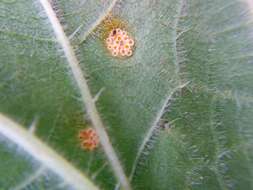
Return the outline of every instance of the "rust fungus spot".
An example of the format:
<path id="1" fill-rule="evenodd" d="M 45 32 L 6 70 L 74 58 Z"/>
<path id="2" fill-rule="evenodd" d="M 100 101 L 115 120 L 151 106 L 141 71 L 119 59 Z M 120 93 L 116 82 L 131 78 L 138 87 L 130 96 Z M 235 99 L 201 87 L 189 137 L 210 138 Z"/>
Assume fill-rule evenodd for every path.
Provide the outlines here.
<path id="1" fill-rule="evenodd" d="M 89 128 L 79 131 L 79 138 L 81 143 L 81 147 L 86 150 L 91 151 L 92 151 L 96 148 L 98 147 L 99 143 L 99 138 L 96 132 L 93 128 Z"/>
<path id="2" fill-rule="evenodd" d="M 118 18 L 113 16 L 110 14 L 102 23 L 100 27 L 100 35 L 106 48 L 112 57 L 125 58 L 132 56 L 134 51 L 135 42 L 134 38 L 130 35 L 129 31 L 130 31 L 128 26 L 126 22 Z"/>
<path id="3" fill-rule="evenodd" d="M 120 28 L 116 28 L 118 29 L 113 29 L 108 36 L 106 40 L 107 49 L 108 49 L 112 56 L 116 56 L 123 57 L 127 56 L 128 57 L 132 56 L 132 51 L 134 44 L 134 40 L 130 37 L 126 31 Z M 111 47 L 112 46 L 115 48 L 111 49 Z"/>

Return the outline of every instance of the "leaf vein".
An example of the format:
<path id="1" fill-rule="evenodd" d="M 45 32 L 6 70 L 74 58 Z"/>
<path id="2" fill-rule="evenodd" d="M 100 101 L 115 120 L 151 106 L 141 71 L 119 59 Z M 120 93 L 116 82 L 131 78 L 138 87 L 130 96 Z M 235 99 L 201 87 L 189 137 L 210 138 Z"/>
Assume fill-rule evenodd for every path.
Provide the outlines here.
<path id="1" fill-rule="evenodd" d="M 80 67 L 79 62 L 75 54 L 74 50 L 59 21 L 49 1 L 50 0 L 39 0 L 44 9 L 46 13 L 51 24 L 57 39 L 59 43 L 63 49 L 65 55 L 69 66 L 72 72 L 74 80 L 75 80 L 80 91 L 81 96 L 87 112 L 90 117 L 92 123 L 97 132 L 100 139 L 101 144 L 112 168 L 115 175 L 125 190 L 130 190 L 131 188 L 120 162 L 112 146 L 108 135 L 103 124 L 90 91 L 88 85 L 88 83 L 84 76 L 83 72 Z"/>

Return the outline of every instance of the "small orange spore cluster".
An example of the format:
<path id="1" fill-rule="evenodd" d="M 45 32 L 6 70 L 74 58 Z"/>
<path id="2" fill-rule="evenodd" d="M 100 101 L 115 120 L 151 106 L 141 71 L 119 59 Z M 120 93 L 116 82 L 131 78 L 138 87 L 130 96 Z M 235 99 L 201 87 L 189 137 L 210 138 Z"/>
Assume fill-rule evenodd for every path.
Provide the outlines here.
<path id="1" fill-rule="evenodd" d="M 113 29 L 109 34 L 108 38 L 106 38 L 106 41 L 107 47 L 111 54 L 116 57 L 126 57 L 124 56 L 130 57 L 133 53 L 134 40 L 127 34 L 127 32 L 119 28 L 115 28 L 117 29 Z"/>
<path id="2" fill-rule="evenodd" d="M 79 133 L 79 138 L 81 141 L 81 147 L 86 150 L 92 151 L 96 148 L 98 147 L 99 143 L 99 138 L 96 132 L 93 128 L 86 128 L 88 129 L 81 130 Z"/>

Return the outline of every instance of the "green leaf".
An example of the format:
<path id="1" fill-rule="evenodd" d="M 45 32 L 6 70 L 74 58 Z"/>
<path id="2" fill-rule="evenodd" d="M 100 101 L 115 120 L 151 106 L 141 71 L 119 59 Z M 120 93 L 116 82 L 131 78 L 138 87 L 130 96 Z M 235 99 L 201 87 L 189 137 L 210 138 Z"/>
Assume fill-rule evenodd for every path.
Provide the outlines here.
<path id="1" fill-rule="evenodd" d="M 53 12 L 48 0 L 1 0 L 0 5 L 0 111 L 26 128 L 25 133 L 32 132 L 31 139 L 41 139 L 43 145 L 49 147 L 59 154 L 59 159 L 65 158 L 74 170 L 81 171 L 102 189 L 114 189 L 120 181 L 124 189 L 129 190 L 127 175 L 134 189 L 252 189 L 252 143 L 252 118 L 252 66 L 252 15 L 247 1 L 210 0 L 141 0 L 116 1 L 98 0 L 49 1 L 53 4 Z M 51 189 L 64 188 L 69 189 L 71 184 L 53 169 L 40 175 L 42 161 L 33 155 L 18 154 L 17 148 L 8 147 L 10 143 L 22 149 L 22 144 L 7 136 L 0 148 L 0 161 L 13 163 L 8 173 L 1 172 L 8 169 L 8 165 L 0 164 L 1 174 L 0 187 L 7 189 L 17 187 L 28 180 L 27 188 L 36 189 L 47 188 L 46 184 L 54 184 Z M 133 56 L 125 59 L 116 58 L 111 56 L 105 46 L 103 34 L 105 27 L 103 22 L 109 15 L 124 24 L 136 43 Z M 92 152 L 81 150 L 77 132 L 92 125 L 100 136 L 101 146 Z M 167 130 L 167 122 L 174 127 Z M 52 176 L 49 181 L 40 178 Z M 36 127 L 28 128 L 32 123 L 36 123 Z M 0 130 L 0 134 L 6 137 L 4 130 Z M 98 97 L 97 102 L 93 101 L 92 97 Z M 38 178 L 33 179 L 27 172 Z M 241 175 L 235 172 L 240 171 Z"/>
<path id="2" fill-rule="evenodd" d="M 134 181 L 136 189 L 154 190 L 159 185 L 159 190 L 178 189 L 241 189 L 253 189 L 252 179 L 253 175 L 252 148 L 253 123 L 252 119 L 253 109 L 253 63 L 252 59 L 253 47 L 252 43 L 253 37 L 253 19 L 252 10 L 247 1 L 211 1 L 193 0 L 186 2 L 182 10 L 182 16 L 177 29 L 179 37 L 177 41 L 180 57 L 185 60 L 180 66 L 180 72 L 182 80 L 191 81 L 191 85 L 184 89 L 175 97 L 175 101 L 171 104 L 169 113 L 164 115 L 164 120 L 171 123 L 167 129 L 163 130 L 155 137 L 156 141 L 152 145 L 152 149 L 146 148 L 149 156 L 143 155 L 143 159 L 138 168 Z"/>

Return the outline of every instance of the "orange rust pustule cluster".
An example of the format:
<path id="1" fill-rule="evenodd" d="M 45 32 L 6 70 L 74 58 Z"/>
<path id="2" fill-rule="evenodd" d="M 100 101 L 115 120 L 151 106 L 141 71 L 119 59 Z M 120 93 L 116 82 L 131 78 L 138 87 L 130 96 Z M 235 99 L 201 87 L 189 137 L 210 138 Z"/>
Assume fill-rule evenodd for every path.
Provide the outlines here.
<path id="1" fill-rule="evenodd" d="M 117 57 L 123 57 L 127 56 L 128 57 L 132 56 L 133 52 L 134 40 L 128 35 L 126 31 L 119 28 L 116 28 L 111 31 L 109 35 L 106 39 L 106 42 L 107 48 L 113 56 Z"/>
<path id="2" fill-rule="evenodd" d="M 79 133 L 79 138 L 81 141 L 81 147 L 86 150 L 91 151 L 92 151 L 96 148 L 98 147 L 99 143 L 99 138 L 96 132 L 93 128 L 86 128 L 88 129 L 81 130 Z"/>

